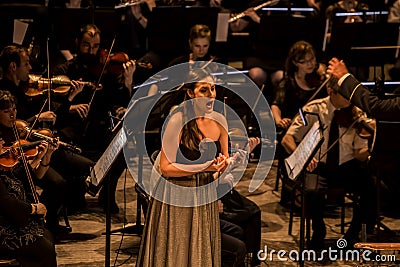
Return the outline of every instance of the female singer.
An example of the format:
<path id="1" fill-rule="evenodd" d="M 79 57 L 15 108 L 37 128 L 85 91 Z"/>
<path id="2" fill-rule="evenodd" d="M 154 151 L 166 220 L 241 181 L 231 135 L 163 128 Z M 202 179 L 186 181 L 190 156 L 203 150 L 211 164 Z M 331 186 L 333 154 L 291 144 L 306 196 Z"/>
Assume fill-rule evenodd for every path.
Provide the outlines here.
<path id="1" fill-rule="evenodd" d="M 163 135 L 159 166 L 161 174 L 160 183 L 166 178 L 170 183 L 184 187 L 196 187 L 208 184 L 214 180 L 213 175 L 224 170 L 229 164 L 227 123 L 224 117 L 213 110 L 216 92 L 213 78 L 204 69 L 194 69 L 189 72 L 187 81 L 194 81 L 185 84 L 187 100 L 174 110 L 166 124 L 165 131 Z M 139 252 L 137 266 L 221 266 L 220 230 L 217 201 L 212 201 L 206 204 L 182 207 L 164 203 L 153 198 L 149 210 Z M 155 191 L 163 191 L 164 187 L 157 185 Z M 194 202 L 198 200 L 195 196 L 191 196 Z M 201 147 L 205 149 L 200 152 Z M 179 134 L 176 129 L 180 129 Z"/>
<path id="2" fill-rule="evenodd" d="M 305 41 L 298 41 L 290 48 L 289 53 L 286 59 L 285 68 L 286 69 L 284 78 L 280 83 L 277 89 L 271 106 L 271 110 L 277 127 L 285 130 L 290 126 L 292 118 L 297 114 L 299 108 L 305 104 L 316 91 L 324 78 L 325 66 L 317 63 L 315 50 L 311 44 Z M 326 96 L 326 90 L 321 90 L 315 98 L 321 98 Z"/>
<path id="3" fill-rule="evenodd" d="M 2 166 L 0 172 L 0 254 L 14 257 L 24 266 L 40 267 L 38 266 L 57 267 L 55 249 L 52 236 L 48 230 L 44 228 L 42 221 L 47 212 L 46 206 L 39 202 L 35 202 L 34 193 L 29 184 L 28 171 L 36 178 L 41 179 L 48 168 L 50 159 L 52 154 L 57 148 L 59 144 L 49 144 L 43 141 L 38 148 L 38 154 L 33 160 L 29 162 L 28 170 L 24 169 L 21 163 L 17 162 L 13 168 L 6 168 Z M 8 91 L 0 91 L 0 137 L 2 138 L 0 142 L 0 151 L 4 149 L 3 145 L 13 139 L 8 139 L 13 136 L 11 128 L 16 116 L 15 99 Z"/>

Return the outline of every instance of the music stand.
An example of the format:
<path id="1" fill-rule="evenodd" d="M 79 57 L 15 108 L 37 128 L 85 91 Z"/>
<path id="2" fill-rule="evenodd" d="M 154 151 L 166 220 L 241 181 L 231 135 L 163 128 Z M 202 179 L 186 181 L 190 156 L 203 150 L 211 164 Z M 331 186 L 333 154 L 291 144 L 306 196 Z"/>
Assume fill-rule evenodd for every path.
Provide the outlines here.
<path id="1" fill-rule="evenodd" d="M 296 149 L 289 157 L 285 159 L 285 164 L 289 178 L 295 180 L 297 180 L 300 185 L 301 189 L 301 209 L 300 230 L 299 255 L 303 255 L 305 234 L 305 216 L 306 212 L 304 202 L 305 187 L 306 169 L 308 165 L 316 153 L 320 148 L 324 140 L 323 135 L 323 125 L 318 121 L 313 124 L 313 125 Z M 299 261 L 300 266 L 304 266 L 304 259 L 300 256 Z"/>

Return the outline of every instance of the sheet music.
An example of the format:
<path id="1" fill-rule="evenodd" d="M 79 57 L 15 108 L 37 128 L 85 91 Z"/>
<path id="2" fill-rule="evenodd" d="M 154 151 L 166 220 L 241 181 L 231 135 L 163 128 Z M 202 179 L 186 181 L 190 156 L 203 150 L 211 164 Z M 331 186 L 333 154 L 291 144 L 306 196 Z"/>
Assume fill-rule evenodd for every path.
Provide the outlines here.
<path id="1" fill-rule="evenodd" d="M 227 41 L 229 24 L 228 19 L 229 21 L 230 15 L 229 13 L 219 13 L 218 16 L 216 32 L 216 36 L 215 41 L 218 42 L 225 42 Z"/>
<path id="2" fill-rule="evenodd" d="M 323 141 L 323 137 L 322 133 L 319 128 L 321 128 L 318 121 L 313 124 L 313 125 L 309 131 L 305 136 L 296 149 L 289 157 L 285 159 L 285 164 L 288 175 L 292 180 L 296 179 L 297 177 L 303 169 L 305 165 L 313 155 L 315 150 L 318 146 Z"/>
<path id="3" fill-rule="evenodd" d="M 25 23 L 19 20 L 15 19 L 14 22 L 14 28 L 13 39 L 13 43 L 15 43 L 21 45 L 22 45 L 28 27 L 28 23 Z"/>
<path id="4" fill-rule="evenodd" d="M 123 148 L 127 141 L 126 135 L 122 127 L 115 136 L 105 151 L 95 165 L 91 171 L 90 178 L 91 185 L 98 186 L 103 179 L 112 164 L 119 153 Z"/>

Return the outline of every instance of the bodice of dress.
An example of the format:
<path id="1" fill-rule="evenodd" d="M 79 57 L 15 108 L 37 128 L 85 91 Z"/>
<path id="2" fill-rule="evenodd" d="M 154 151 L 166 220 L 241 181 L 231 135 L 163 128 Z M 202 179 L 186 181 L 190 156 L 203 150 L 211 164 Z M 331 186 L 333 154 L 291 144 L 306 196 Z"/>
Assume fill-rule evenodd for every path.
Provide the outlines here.
<path id="1" fill-rule="evenodd" d="M 212 160 L 218 156 L 221 151 L 221 146 L 219 141 L 210 142 L 210 141 L 200 142 L 199 150 L 194 150 L 187 147 L 186 145 L 182 144 L 179 145 L 179 150 L 177 154 L 177 158 L 176 159 L 177 163 L 188 164 L 200 164 Z"/>

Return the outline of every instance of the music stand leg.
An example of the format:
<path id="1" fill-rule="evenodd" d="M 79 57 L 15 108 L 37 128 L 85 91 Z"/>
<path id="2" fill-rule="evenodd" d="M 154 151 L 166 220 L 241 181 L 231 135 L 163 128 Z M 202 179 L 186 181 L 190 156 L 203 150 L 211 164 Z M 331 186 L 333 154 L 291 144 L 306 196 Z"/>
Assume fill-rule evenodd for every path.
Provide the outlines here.
<path id="1" fill-rule="evenodd" d="M 380 238 L 381 227 L 386 233 L 387 233 L 392 236 L 396 235 L 395 232 L 388 227 L 382 222 L 383 218 L 383 216 L 381 216 L 382 195 L 381 188 L 381 181 L 382 183 L 381 177 L 382 173 L 378 171 L 376 178 L 377 202 L 377 213 L 375 225 L 377 231 L 377 235 L 378 241 Z"/>
<path id="2" fill-rule="evenodd" d="M 109 198 L 110 192 L 110 182 L 107 182 L 107 186 L 106 203 L 106 232 L 105 251 L 105 267 L 109 267 L 110 265 L 110 259 L 111 259 L 110 255 L 111 247 L 111 221 L 110 202 L 109 204 L 110 196 Z"/>
<path id="3" fill-rule="evenodd" d="M 137 195 L 136 216 L 136 223 L 133 225 L 110 231 L 110 233 L 115 233 L 119 232 L 134 235 L 141 235 L 143 231 L 144 226 L 141 223 L 141 208 L 143 204 L 142 201 L 143 201 L 140 196 L 138 192 L 137 191 Z M 143 163 L 143 153 L 139 152 L 138 159 L 138 181 L 139 185 L 142 181 Z"/>
<path id="4" fill-rule="evenodd" d="M 302 257 L 305 245 L 305 223 L 306 219 L 305 217 L 306 213 L 305 196 L 305 188 L 304 184 L 305 180 L 305 175 L 304 170 L 302 175 L 301 173 L 300 187 L 301 185 L 301 204 L 300 231 L 299 250 L 299 256 L 300 254 L 299 261 L 299 265 L 300 267 L 304 267 L 304 260 Z"/>

